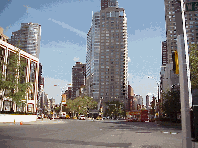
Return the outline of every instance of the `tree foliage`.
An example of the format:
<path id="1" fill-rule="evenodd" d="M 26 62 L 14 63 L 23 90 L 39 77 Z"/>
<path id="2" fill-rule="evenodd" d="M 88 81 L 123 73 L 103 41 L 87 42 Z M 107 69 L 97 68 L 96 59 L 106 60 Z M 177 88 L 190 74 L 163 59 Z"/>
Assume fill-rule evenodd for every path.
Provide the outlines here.
<path id="1" fill-rule="evenodd" d="M 90 109 L 95 109 L 97 106 L 97 102 L 95 101 L 91 98 L 87 96 L 83 96 L 85 97 L 78 97 L 75 99 L 74 100 L 68 99 L 67 102 L 66 110 L 70 112 L 78 112 L 80 114 L 87 115 L 87 111 Z"/>
<path id="2" fill-rule="evenodd" d="M 197 45 L 195 44 L 191 44 L 189 49 L 190 53 L 189 59 L 190 67 L 191 83 L 192 90 L 193 89 L 198 88 L 198 52 Z"/>
<path id="3" fill-rule="evenodd" d="M 168 91 L 165 93 L 163 93 L 163 109 L 164 115 L 165 113 L 168 117 L 177 119 L 177 113 L 180 112 L 181 107 L 180 98 L 180 92 L 179 90 L 175 90 L 173 91 Z"/>
<path id="4" fill-rule="evenodd" d="M 112 101 L 104 103 L 107 105 L 106 113 L 105 111 L 104 116 L 114 116 L 116 118 L 121 115 L 121 116 L 125 116 L 124 104 L 119 102 L 118 100 L 114 100 Z"/>
<path id="5" fill-rule="evenodd" d="M 19 59 L 19 52 L 17 51 L 14 53 L 10 52 L 8 59 L 8 61 L 6 64 L 3 60 L 3 55 L 4 49 L 0 48 L 1 61 L 0 77 L 0 90 L 2 90 L 6 93 L 3 94 L 4 97 L 12 98 L 12 101 L 17 103 L 17 104 L 21 103 L 21 100 L 24 99 L 28 88 L 30 88 L 30 83 L 26 83 L 25 79 L 26 77 L 26 71 L 25 73 L 26 65 L 26 61 L 21 56 L 21 59 Z M 2 67 L 5 66 L 6 68 L 6 75 L 4 75 Z"/>

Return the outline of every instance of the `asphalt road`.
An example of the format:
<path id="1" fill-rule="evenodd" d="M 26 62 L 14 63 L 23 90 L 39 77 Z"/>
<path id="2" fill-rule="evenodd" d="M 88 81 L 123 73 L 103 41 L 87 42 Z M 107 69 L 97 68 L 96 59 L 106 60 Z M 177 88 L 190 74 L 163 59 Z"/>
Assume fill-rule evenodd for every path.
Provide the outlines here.
<path id="1" fill-rule="evenodd" d="M 177 127 L 166 127 L 160 126 L 155 123 L 129 122 L 122 121 L 118 120 L 90 121 L 78 120 L 61 120 L 65 122 L 54 124 L 36 124 L 16 125 L 12 125 L 0 126 L 0 148 L 93 148 L 97 147 L 100 148 L 110 147 L 141 148 L 182 148 L 182 138 L 181 129 Z M 198 144 L 196 142 L 196 147 L 198 148 Z"/>

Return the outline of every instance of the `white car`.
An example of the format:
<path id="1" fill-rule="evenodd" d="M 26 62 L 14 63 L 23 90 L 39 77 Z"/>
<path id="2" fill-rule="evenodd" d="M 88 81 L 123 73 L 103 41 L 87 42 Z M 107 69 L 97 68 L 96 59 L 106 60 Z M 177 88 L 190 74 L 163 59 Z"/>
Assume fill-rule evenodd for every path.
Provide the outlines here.
<path id="1" fill-rule="evenodd" d="M 85 116 L 83 115 L 79 115 L 78 119 L 81 120 L 85 120 Z"/>
<path id="2" fill-rule="evenodd" d="M 66 112 L 62 112 L 59 114 L 59 118 L 62 119 L 66 119 Z"/>

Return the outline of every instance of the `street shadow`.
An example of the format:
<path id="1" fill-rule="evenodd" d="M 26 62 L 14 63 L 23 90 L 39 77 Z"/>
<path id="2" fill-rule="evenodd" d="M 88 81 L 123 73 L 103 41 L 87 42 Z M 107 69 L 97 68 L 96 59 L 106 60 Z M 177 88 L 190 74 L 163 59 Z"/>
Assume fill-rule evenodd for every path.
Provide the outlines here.
<path id="1" fill-rule="evenodd" d="M 25 140 L 39 142 L 43 142 L 47 143 L 46 142 L 63 144 L 78 145 L 96 146 L 115 147 L 127 148 L 133 145 L 131 144 L 133 143 L 114 143 L 98 142 L 90 142 L 75 140 L 70 140 L 64 139 L 66 140 L 52 139 L 43 138 L 27 137 L 23 137 L 7 136 L 3 136 L 2 138 L 1 136 L 1 141 L 0 143 L 2 147 L 4 143 L 1 143 L 5 140 L 18 141 L 23 141 Z M 8 146 L 7 144 L 6 146 Z"/>

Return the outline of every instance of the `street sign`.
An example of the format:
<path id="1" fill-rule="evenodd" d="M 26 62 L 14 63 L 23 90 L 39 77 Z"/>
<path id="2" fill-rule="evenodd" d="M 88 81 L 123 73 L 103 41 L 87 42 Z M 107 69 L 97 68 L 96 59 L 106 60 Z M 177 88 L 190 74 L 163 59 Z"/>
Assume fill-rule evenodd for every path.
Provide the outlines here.
<path id="1" fill-rule="evenodd" d="M 185 8 L 186 6 L 186 11 L 198 11 L 198 2 L 189 2 L 191 3 L 186 3 Z"/>

